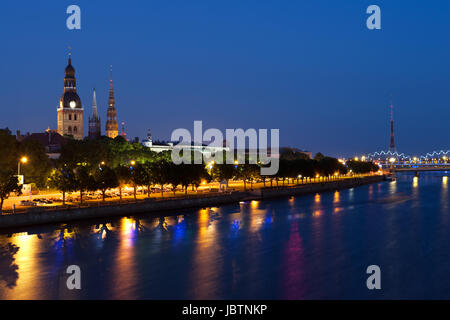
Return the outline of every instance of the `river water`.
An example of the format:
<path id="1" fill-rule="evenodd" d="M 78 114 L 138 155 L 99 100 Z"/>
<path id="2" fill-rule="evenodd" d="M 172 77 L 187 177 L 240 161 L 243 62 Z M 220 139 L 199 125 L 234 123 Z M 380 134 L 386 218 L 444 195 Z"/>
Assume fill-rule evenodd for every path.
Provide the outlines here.
<path id="1" fill-rule="evenodd" d="M 450 298 L 450 195 L 445 172 L 424 173 L 418 178 L 408 174 L 399 175 L 397 182 L 384 182 L 335 192 L 265 201 L 255 201 L 190 211 L 182 211 L 157 218 L 143 216 L 84 222 L 68 225 L 37 227 L 14 234 L 0 234 L 0 299 L 288 299 L 386 299 L 409 298 Z M 365 284 L 369 275 L 365 272 L 369 265 L 379 265 L 381 273 L 381 290 L 369 290 Z M 78 265 L 81 271 L 81 290 L 68 290 L 66 283 L 69 276 L 66 272 L 69 265 Z"/>

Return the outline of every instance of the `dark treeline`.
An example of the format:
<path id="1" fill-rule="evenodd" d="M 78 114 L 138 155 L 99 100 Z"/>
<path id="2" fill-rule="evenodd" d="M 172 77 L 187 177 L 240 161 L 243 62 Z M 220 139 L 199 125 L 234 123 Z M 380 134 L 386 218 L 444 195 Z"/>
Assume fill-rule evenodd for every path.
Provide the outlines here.
<path id="1" fill-rule="evenodd" d="M 19 192 L 17 173 L 18 160 L 25 154 L 29 160 L 27 164 L 22 166 L 21 172 L 25 177 L 25 183 L 33 183 L 40 188 L 49 187 L 62 191 L 64 204 L 67 192 L 79 192 L 80 203 L 83 203 L 83 195 L 90 191 L 101 191 L 104 201 L 107 190 L 115 188 L 119 189 L 120 198 L 122 198 L 122 188 L 127 185 L 133 187 L 135 199 L 138 187 L 144 187 L 149 197 L 153 186 L 158 186 L 162 196 L 167 187 L 174 192 L 180 187 L 186 194 L 189 187 L 196 191 L 203 182 L 218 181 L 226 184 L 230 180 L 243 180 L 245 189 L 255 182 L 261 182 L 279 185 L 291 181 L 304 182 L 319 177 L 323 180 L 329 180 L 336 176 L 347 174 L 350 169 L 355 173 L 365 173 L 379 170 L 373 163 L 350 161 L 345 165 L 333 157 L 326 157 L 319 153 L 312 159 L 300 152 L 287 148 L 281 149 L 279 172 L 274 176 L 264 177 L 260 175 L 260 164 L 246 164 L 217 164 L 212 162 L 197 164 L 184 164 L 176 165 L 172 162 L 170 151 L 156 153 L 137 142 L 130 143 L 120 136 L 114 139 L 103 137 L 98 140 L 78 140 L 68 139 L 66 144 L 62 147 L 61 154 L 58 160 L 49 160 L 43 147 L 37 142 L 28 140 L 19 143 L 9 130 L 0 130 L 0 191 L 1 205 L 11 192 Z"/>

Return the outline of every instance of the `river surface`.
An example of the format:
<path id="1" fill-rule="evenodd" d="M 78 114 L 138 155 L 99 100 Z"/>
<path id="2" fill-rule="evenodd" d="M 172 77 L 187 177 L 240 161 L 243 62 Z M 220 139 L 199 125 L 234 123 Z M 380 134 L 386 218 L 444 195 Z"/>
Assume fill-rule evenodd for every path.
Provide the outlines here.
<path id="1" fill-rule="evenodd" d="M 255 201 L 218 207 L 182 211 L 157 218 L 141 216 L 94 221 L 66 225 L 38 227 L 13 234 L 0 234 L 0 299 L 289 299 L 386 299 L 409 298 L 450 298 L 450 194 L 445 172 L 422 173 L 419 179 L 407 174 L 399 175 L 397 182 L 384 182 L 335 192 L 265 201 Z M 369 290 L 365 284 L 369 275 L 365 271 L 369 265 L 379 265 L 381 273 L 381 290 Z M 79 265 L 81 274 L 81 290 L 67 289 L 67 268 L 71 265 Z"/>

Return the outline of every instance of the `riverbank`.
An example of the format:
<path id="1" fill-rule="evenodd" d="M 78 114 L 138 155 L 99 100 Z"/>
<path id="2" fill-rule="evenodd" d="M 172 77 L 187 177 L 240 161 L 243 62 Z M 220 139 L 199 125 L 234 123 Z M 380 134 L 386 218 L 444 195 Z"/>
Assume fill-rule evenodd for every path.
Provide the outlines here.
<path id="1" fill-rule="evenodd" d="M 262 200 L 280 197 L 295 196 L 345 189 L 378 182 L 385 180 L 385 176 L 366 176 L 368 177 L 354 178 L 344 180 L 285 187 L 263 188 L 251 191 L 241 191 L 229 193 L 205 196 L 199 196 L 176 199 L 158 200 L 148 199 L 133 203 L 107 205 L 103 206 L 82 208 L 75 208 L 60 210 L 44 211 L 34 210 L 29 212 L 10 215 L 4 215 L 0 216 L 0 229 L 5 229 L 32 226 L 46 224 L 64 223 L 82 220 L 123 216 L 127 216 L 135 214 L 154 214 L 159 212 L 168 211 L 216 206 L 244 201 L 257 200 Z"/>

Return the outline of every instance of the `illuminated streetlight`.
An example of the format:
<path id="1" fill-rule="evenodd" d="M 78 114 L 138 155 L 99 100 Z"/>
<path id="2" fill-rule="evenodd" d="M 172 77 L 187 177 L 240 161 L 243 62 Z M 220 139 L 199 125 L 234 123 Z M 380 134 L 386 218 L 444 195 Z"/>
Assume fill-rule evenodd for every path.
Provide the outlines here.
<path id="1" fill-rule="evenodd" d="M 136 163 L 136 161 L 135 160 L 131 160 L 130 163 L 133 167 Z"/>
<path id="2" fill-rule="evenodd" d="M 21 157 L 18 163 L 18 174 L 17 174 L 19 179 L 21 179 L 20 177 L 20 173 L 21 163 L 26 164 L 28 162 L 28 158 L 26 156 L 22 156 L 24 157 Z M 22 179 L 22 185 L 24 180 L 25 179 Z"/>
<path id="3" fill-rule="evenodd" d="M 26 164 L 28 162 L 28 158 L 25 156 L 21 157 L 21 158 L 18 163 L 18 176 L 20 176 L 20 167 L 21 163 Z"/>

